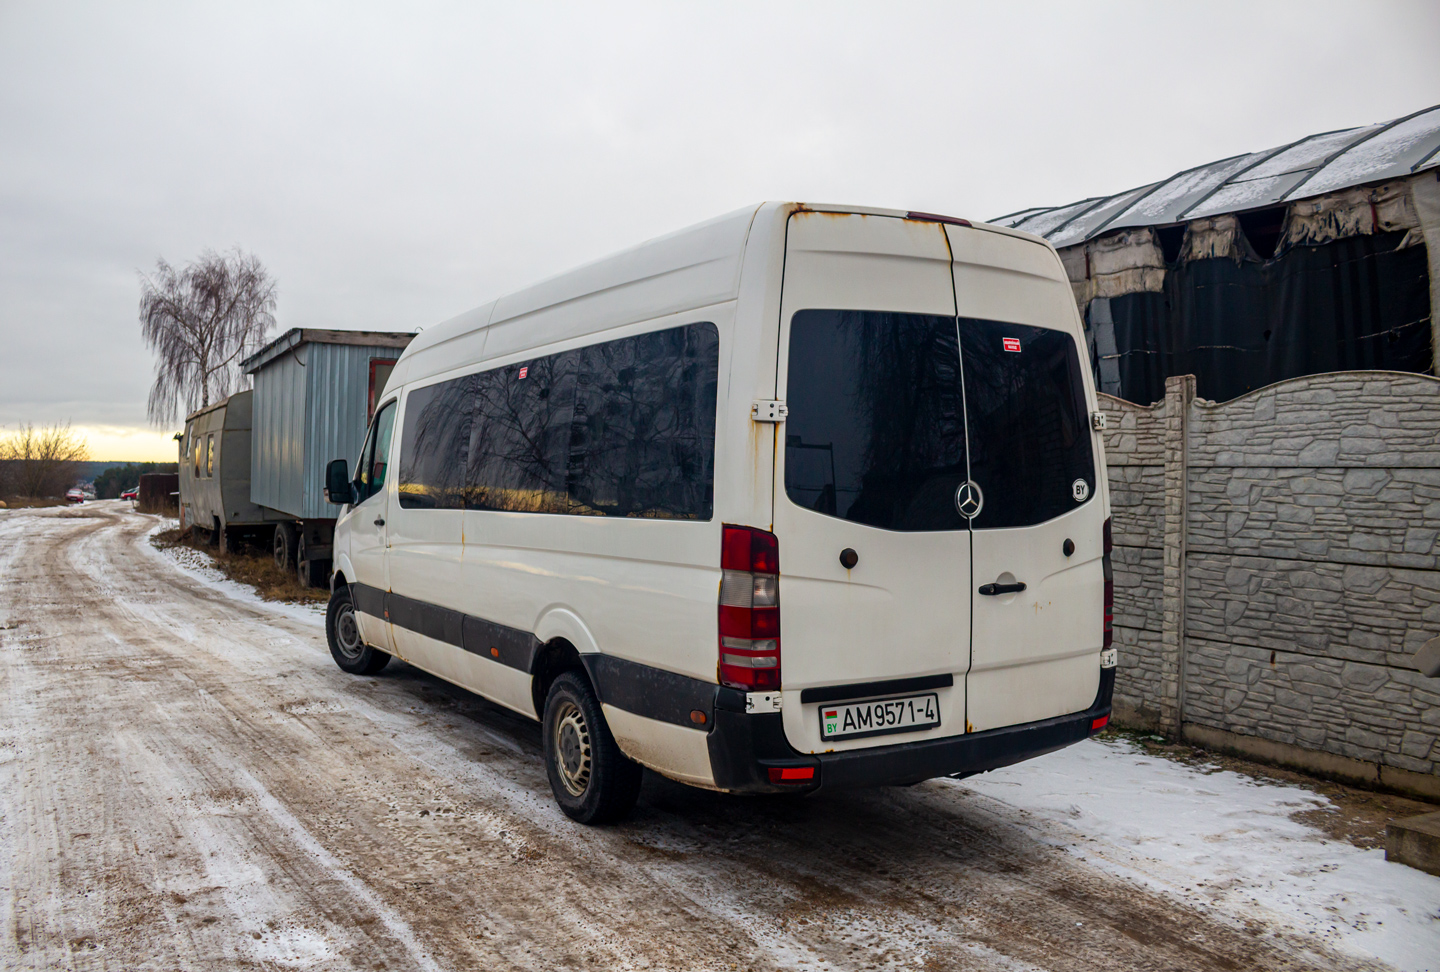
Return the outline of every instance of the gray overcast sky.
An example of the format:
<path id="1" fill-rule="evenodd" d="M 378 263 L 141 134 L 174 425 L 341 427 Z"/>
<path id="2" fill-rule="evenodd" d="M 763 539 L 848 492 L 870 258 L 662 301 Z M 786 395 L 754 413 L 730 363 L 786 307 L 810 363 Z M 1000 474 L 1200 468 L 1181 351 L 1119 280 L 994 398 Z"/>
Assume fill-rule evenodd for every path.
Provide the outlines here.
<path id="1" fill-rule="evenodd" d="M 464 4 L 67 4 L 0 2 L 0 426 L 66 420 L 94 429 L 143 428 L 152 363 L 138 335 L 136 271 L 237 245 L 258 254 L 280 281 L 279 325 L 408 330 L 429 325 L 521 285 L 650 237 L 764 198 L 863 203 L 983 218 L 1131 187 L 1206 162 L 1317 132 L 1385 120 L 1440 101 L 1440 3 L 1064 3 Z M 97 453 L 159 449 L 159 434 L 121 439 L 99 433 Z"/>

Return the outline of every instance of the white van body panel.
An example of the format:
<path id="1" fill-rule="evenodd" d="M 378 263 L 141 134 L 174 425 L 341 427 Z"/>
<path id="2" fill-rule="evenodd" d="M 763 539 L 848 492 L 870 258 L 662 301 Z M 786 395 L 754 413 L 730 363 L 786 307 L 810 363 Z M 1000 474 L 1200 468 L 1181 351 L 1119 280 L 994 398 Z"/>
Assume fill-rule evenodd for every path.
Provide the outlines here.
<path id="1" fill-rule="evenodd" d="M 964 732 L 966 715 L 964 674 L 969 667 L 970 540 L 968 531 L 895 532 L 804 509 L 786 496 L 783 469 L 775 477 L 775 532 L 780 539 L 783 712 L 787 739 L 802 752 L 841 751 Z M 955 316 L 950 254 L 942 224 L 882 216 L 797 211 L 789 218 L 780 329 L 778 399 L 787 399 L 790 320 L 805 308 L 876 311 Z M 929 675 L 954 675 L 954 686 L 939 689 L 940 724 L 930 730 L 822 742 L 818 703 L 802 704 L 800 694 L 806 688 Z M 845 570 L 837 557 L 848 546 L 861 558 L 853 570 Z"/>
<path id="2" fill-rule="evenodd" d="M 602 711 L 618 745 L 633 760 L 668 777 L 696 786 L 714 789 L 715 783 L 705 731 L 675 725 L 638 715 L 608 704 L 602 704 Z"/>
<path id="3" fill-rule="evenodd" d="M 397 649 L 394 654 L 406 662 L 431 674 L 481 695 L 493 702 L 531 718 L 538 718 L 531 695 L 531 680 L 528 675 L 477 654 L 464 652 L 444 642 L 395 626 Z"/>
<path id="4" fill-rule="evenodd" d="M 968 709 L 971 732 L 1054 717 L 1083 709 L 1096 695 L 1100 674 L 1094 660 L 1103 642 L 1103 603 L 1094 594 L 1104 586 L 1100 537 L 1109 510 L 1102 436 L 1089 427 L 1088 416 L 1084 434 L 1091 436 L 1095 467 L 1095 497 L 1066 514 L 1031 527 L 973 530 L 973 587 L 986 583 L 1024 581 L 1029 587 L 1024 593 L 990 597 L 974 594 Z M 954 226 L 945 226 L 954 258 L 955 291 L 958 316 L 1007 321 L 1065 331 L 1084 349 L 1085 340 L 1068 278 L 1054 250 L 1037 242 Z M 1087 411 L 1098 408 L 1090 368 L 1081 368 Z M 1077 545 L 1075 553 L 1066 558 L 1061 547 L 1068 538 Z"/>

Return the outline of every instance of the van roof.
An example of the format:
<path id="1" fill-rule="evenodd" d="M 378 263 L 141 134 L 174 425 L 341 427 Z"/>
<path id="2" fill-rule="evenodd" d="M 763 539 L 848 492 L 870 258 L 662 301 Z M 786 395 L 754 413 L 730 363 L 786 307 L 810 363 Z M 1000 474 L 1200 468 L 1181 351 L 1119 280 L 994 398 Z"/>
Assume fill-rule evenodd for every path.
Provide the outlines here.
<path id="1" fill-rule="evenodd" d="M 421 331 L 398 359 L 390 387 L 455 368 L 456 364 L 479 356 L 482 334 L 493 331 L 489 346 L 483 347 L 486 359 L 629 323 L 736 299 L 745 247 L 757 219 L 782 222 L 797 210 L 952 221 L 1046 245 L 1038 236 L 1006 228 L 910 211 L 863 206 L 790 202 L 759 203 L 656 238 L 548 278 Z M 495 343 L 502 330 L 509 340 Z"/>

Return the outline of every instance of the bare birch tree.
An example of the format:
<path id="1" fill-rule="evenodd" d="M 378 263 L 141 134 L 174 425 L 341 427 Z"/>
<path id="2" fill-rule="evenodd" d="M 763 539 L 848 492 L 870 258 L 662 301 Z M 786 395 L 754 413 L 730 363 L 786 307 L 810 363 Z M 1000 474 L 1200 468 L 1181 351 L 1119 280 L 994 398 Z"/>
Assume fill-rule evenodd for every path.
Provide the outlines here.
<path id="1" fill-rule="evenodd" d="M 206 250 L 197 260 L 177 270 L 160 258 L 153 276 L 141 275 L 140 321 L 145 342 L 156 354 L 155 381 L 149 396 L 148 414 L 152 422 L 160 426 L 249 386 L 239 367 L 241 361 L 264 345 L 267 333 L 275 324 L 276 284 L 256 256 L 236 249 L 222 255 Z"/>
<path id="2" fill-rule="evenodd" d="M 88 448 L 83 438 L 67 424 L 37 428 L 30 424 L 21 425 L 15 432 L 0 436 L 0 491 L 7 491 L 22 497 L 39 498 L 60 496 L 74 484 L 82 462 L 89 459 Z"/>

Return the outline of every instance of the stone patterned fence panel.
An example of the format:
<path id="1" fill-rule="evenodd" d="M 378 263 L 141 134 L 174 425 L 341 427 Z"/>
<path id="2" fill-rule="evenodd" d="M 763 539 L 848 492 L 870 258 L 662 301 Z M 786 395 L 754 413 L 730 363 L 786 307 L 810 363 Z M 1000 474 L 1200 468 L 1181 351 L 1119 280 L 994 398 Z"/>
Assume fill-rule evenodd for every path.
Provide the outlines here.
<path id="1" fill-rule="evenodd" d="M 1122 668 L 1117 683 L 1117 718 L 1351 776 L 1379 779 L 1407 788 L 1440 794 L 1440 678 L 1427 679 L 1414 669 L 1413 655 L 1440 627 L 1440 379 L 1397 373 L 1356 372 L 1302 377 L 1220 405 L 1193 399 L 1193 382 L 1171 378 L 1166 400 L 1147 409 L 1106 398 L 1109 476 L 1116 529 L 1116 595 Z M 1153 525 L 1160 510 L 1160 572 L 1131 568 L 1129 561 L 1156 562 Z M 1140 430 L 1165 427 L 1157 449 L 1141 446 Z M 1158 633 L 1153 617 L 1139 606 L 1162 605 Z M 1125 535 L 1119 524 L 1146 524 Z M 1122 535 L 1136 538 L 1120 550 Z"/>

